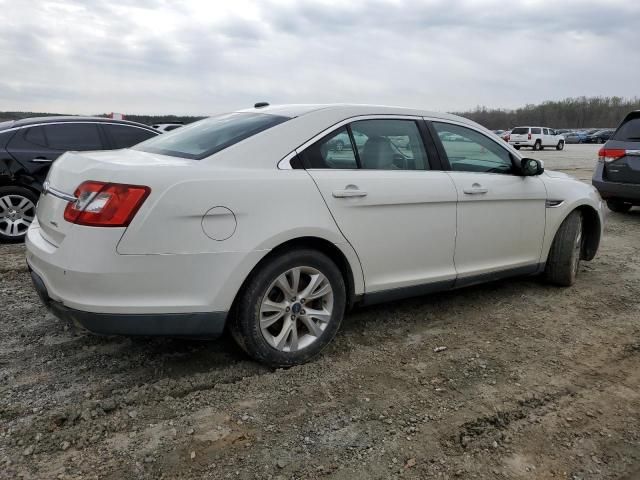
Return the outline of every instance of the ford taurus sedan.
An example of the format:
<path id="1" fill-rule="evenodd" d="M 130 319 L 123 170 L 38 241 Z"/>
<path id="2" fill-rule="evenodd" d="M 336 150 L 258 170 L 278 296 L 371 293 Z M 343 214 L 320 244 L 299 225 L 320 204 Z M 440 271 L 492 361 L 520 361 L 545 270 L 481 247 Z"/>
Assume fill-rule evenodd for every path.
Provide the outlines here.
<path id="1" fill-rule="evenodd" d="M 59 317 L 75 321 L 96 334 L 218 336 L 227 327 L 238 344 L 253 358 L 276 367 L 300 364 L 313 358 L 333 339 L 348 308 L 434 292 L 517 275 L 542 275 L 550 282 L 567 287 L 574 283 L 580 262 L 595 257 L 603 227 L 602 202 L 594 188 L 563 174 L 545 171 L 541 162 L 524 157 L 489 131 L 462 117 L 413 109 L 341 105 L 292 105 L 255 108 L 205 119 L 124 150 L 85 153 L 72 151 L 59 158 L 50 170 L 33 224 L 27 234 L 27 259 L 35 287 L 43 301 Z M 343 140 L 343 149 L 334 148 L 336 138 Z"/>

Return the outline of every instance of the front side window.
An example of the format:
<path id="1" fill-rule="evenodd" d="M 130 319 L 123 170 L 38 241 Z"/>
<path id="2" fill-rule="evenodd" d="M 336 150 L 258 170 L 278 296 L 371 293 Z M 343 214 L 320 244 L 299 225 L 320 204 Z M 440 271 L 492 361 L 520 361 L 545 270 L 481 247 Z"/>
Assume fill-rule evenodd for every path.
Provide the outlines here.
<path id="1" fill-rule="evenodd" d="M 318 168 L 345 169 L 357 169 L 356 155 L 353 149 L 348 131 L 345 126 L 326 136 L 317 142 L 305 149 L 300 156 L 303 163 L 307 168 L 318 169 Z"/>
<path id="2" fill-rule="evenodd" d="M 278 116 L 269 114 L 237 112 L 215 116 L 182 127 L 172 132 L 163 134 L 135 146 L 135 149 L 147 152 L 198 160 L 209 156 L 256 134 L 286 121 L 288 117 Z"/>
<path id="3" fill-rule="evenodd" d="M 549 129 L 545 128 L 544 127 L 543 132 L 545 135 L 549 135 L 550 133 Z"/>
<path id="4" fill-rule="evenodd" d="M 416 122 L 412 120 L 376 119 L 374 120 L 363 120 L 354 122 L 350 125 L 362 169 L 391 170 L 423 170 L 429 168 L 425 147 Z"/>
<path id="5" fill-rule="evenodd" d="M 50 124 L 44 126 L 45 133 L 49 147 L 55 150 L 67 151 L 72 150 L 82 151 L 89 150 L 99 150 L 104 148 L 102 143 L 97 125 L 92 123 L 61 123 L 59 124 Z"/>
<path id="6" fill-rule="evenodd" d="M 459 171 L 508 174 L 513 173 L 513 166 L 510 153 L 493 140 L 478 132 L 469 128 L 451 124 L 434 122 L 433 125 L 441 141 L 452 170 Z"/>

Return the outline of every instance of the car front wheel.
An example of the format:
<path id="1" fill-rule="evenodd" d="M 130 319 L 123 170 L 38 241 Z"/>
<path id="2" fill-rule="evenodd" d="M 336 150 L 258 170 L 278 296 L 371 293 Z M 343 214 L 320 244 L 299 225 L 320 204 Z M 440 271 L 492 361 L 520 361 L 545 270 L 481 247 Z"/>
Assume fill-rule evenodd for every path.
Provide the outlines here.
<path id="1" fill-rule="evenodd" d="M 559 142 L 556 147 L 557 150 L 563 150 L 564 146 L 564 142 L 563 141 L 559 141 Z"/>
<path id="2" fill-rule="evenodd" d="M 557 231 L 550 250 L 545 269 L 545 277 L 550 282 L 562 286 L 570 286 L 575 283 L 583 248 L 582 219 L 582 214 L 578 211 L 573 211 L 563 222 Z"/>
<path id="3" fill-rule="evenodd" d="M 23 241 L 29 226 L 35 218 L 36 210 L 37 197 L 36 193 L 26 188 L 17 186 L 0 187 L 0 242 L 19 242 Z"/>
<path id="4" fill-rule="evenodd" d="M 339 269 L 331 259 L 319 251 L 303 249 L 298 249 L 270 259 L 257 270 L 248 281 L 240 295 L 230 326 L 233 338 L 254 359 L 275 367 L 286 367 L 305 363 L 320 353 L 335 337 L 345 312 L 346 298 L 345 282 Z"/>
<path id="5" fill-rule="evenodd" d="M 533 150 L 536 151 L 541 150 L 542 146 L 540 141 L 536 141 L 533 146 Z"/>

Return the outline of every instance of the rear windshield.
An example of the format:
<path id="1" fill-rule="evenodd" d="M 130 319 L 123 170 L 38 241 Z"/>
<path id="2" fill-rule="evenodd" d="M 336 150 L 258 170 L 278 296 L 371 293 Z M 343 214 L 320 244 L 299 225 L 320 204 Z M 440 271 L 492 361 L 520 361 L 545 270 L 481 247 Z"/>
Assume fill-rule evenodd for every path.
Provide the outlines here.
<path id="1" fill-rule="evenodd" d="M 163 134 L 136 145 L 133 149 L 147 152 L 198 160 L 209 156 L 243 140 L 286 121 L 288 117 L 257 113 L 229 113 L 205 119 L 180 128 L 172 132 Z"/>
<path id="2" fill-rule="evenodd" d="M 625 141 L 640 142 L 640 115 L 629 117 L 617 130 L 612 138 L 619 141 Z"/>
<path id="3" fill-rule="evenodd" d="M 511 132 L 511 134 L 525 134 L 529 133 L 529 128 L 527 127 L 516 127 L 518 128 L 514 128 Z"/>

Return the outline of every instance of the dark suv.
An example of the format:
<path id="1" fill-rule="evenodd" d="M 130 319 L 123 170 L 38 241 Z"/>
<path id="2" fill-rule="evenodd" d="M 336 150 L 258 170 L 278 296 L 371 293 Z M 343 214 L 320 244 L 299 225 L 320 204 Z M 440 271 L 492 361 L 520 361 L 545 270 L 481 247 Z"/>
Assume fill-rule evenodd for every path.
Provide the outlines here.
<path id="1" fill-rule="evenodd" d="M 635 205 L 640 205 L 640 110 L 628 114 L 612 136 L 599 151 L 599 159 L 593 177 L 592 182 L 611 210 L 615 212 L 627 212 Z"/>
<path id="2" fill-rule="evenodd" d="M 35 215 L 35 206 L 45 178 L 52 162 L 66 151 L 103 150 L 127 148 L 159 134 L 157 130 L 139 123 L 104 118 L 84 117 L 57 117 L 32 118 L 0 123 L 0 241 L 21 241 Z"/>

